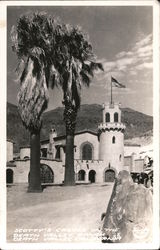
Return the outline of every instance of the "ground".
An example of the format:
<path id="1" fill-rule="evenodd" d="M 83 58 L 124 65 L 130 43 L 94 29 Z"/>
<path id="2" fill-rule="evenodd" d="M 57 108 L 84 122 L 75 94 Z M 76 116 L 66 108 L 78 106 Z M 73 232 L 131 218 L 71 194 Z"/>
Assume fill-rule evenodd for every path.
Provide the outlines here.
<path id="1" fill-rule="evenodd" d="M 83 242 L 90 241 L 101 242 L 101 237 L 97 235 L 102 231 L 98 229 L 101 227 L 101 214 L 106 211 L 107 207 L 112 191 L 113 183 L 105 183 L 103 184 L 98 184 L 78 185 L 74 187 L 54 186 L 48 187 L 41 193 L 27 193 L 27 185 L 17 185 L 7 188 L 7 241 L 9 242 L 32 242 L 64 242 L 68 241 Z M 42 229 L 41 233 L 38 231 L 36 232 L 30 231 L 30 233 L 39 234 L 38 238 L 33 241 L 33 234 L 32 236 L 32 240 L 25 240 L 24 231 L 22 236 L 20 230 L 18 237 L 15 241 L 12 239 L 17 236 L 14 234 L 16 229 Z M 24 239 L 21 241 L 21 235 Z M 59 235 L 61 235 L 59 240 Z"/>

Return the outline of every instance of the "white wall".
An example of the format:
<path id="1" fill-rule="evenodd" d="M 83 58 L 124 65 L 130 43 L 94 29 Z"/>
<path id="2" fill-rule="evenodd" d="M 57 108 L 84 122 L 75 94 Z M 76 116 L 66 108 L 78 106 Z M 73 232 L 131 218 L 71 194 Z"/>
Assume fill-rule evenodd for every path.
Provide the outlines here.
<path id="1" fill-rule="evenodd" d="M 120 105 L 117 103 L 112 104 L 108 103 L 105 103 L 103 106 L 103 123 L 107 123 L 106 122 L 105 116 L 107 112 L 110 113 L 110 122 L 113 123 L 114 123 L 114 113 L 118 113 L 118 122 L 121 123 L 121 110 L 119 109 Z"/>
<path id="2" fill-rule="evenodd" d="M 103 174 L 104 170 L 104 165 L 103 161 L 99 161 L 97 160 L 93 161 L 79 160 L 75 160 L 75 165 L 74 163 L 75 168 L 75 172 L 77 175 L 80 170 L 84 170 L 86 174 L 85 177 L 85 181 L 89 182 L 89 173 L 92 169 L 93 170 L 96 172 L 96 176 L 95 181 L 96 183 L 100 182 L 99 183 L 103 182 L 103 178 L 104 178 Z"/>
<path id="3" fill-rule="evenodd" d="M 28 181 L 28 176 L 30 169 L 30 160 L 17 160 L 15 161 L 16 167 L 12 168 L 12 169 L 14 172 L 14 183 L 27 183 Z"/>
<path id="4" fill-rule="evenodd" d="M 41 164 L 45 164 L 49 166 L 52 170 L 54 173 L 54 184 L 61 184 L 64 179 L 64 171 L 65 169 L 63 164 L 62 161 L 50 160 L 48 159 L 44 160 L 46 159 L 41 159 Z"/>
<path id="5" fill-rule="evenodd" d="M 9 141 L 7 141 L 7 162 L 10 161 L 14 160 L 13 159 L 13 142 Z"/>
<path id="6" fill-rule="evenodd" d="M 22 160 L 25 158 L 23 157 L 27 157 L 26 156 L 30 158 L 30 147 L 24 147 L 20 148 L 20 159 Z"/>
<path id="7" fill-rule="evenodd" d="M 28 183 L 28 175 L 30 171 L 30 160 L 16 160 L 15 163 L 16 167 L 13 167 L 12 169 L 14 172 L 14 183 Z M 40 162 L 41 164 L 45 164 L 47 165 L 51 168 L 54 173 L 54 183 L 57 184 L 62 183 L 62 182 L 64 179 L 64 166 L 61 161 L 43 159 L 42 158 Z"/>
<path id="8" fill-rule="evenodd" d="M 124 148 L 123 144 L 124 140 L 124 136 L 122 132 L 114 131 L 104 131 L 106 132 L 102 132 L 100 136 L 100 149 L 99 159 L 103 160 L 105 161 L 107 166 L 108 166 L 110 162 L 110 166 L 116 169 L 117 169 L 118 172 L 123 169 L 124 161 Z M 112 139 L 114 135 L 115 137 L 115 143 L 112 143 Z M 120 154 L 121 156 L 121 161 L 120 158 Z"/>
<path id="9" fill-rule="evenodd" d="M 132 153 L 139 154 L 139 153 L 141 149 L 141 147 L 140 146 L 126 145 L 124 147 L 124 156 L 130 156 Z"/>
<path id="10" fill-rule="evenodd" d="M 99 159 L 99 145 L 98 138 L 97 136 L 87 132 L 84 132 L 86 133 L 76 135 L 74 141 L 74 143 L 76 147 L 76 152 L 74 152 L 74 158 L 77 159 L 81 159 L 82 155 L 81 149 L 82 149 L 81 147 L 83 143 L 87 143 L 88 142 L 92 144 L 93 146 L 93 159 Z"/>

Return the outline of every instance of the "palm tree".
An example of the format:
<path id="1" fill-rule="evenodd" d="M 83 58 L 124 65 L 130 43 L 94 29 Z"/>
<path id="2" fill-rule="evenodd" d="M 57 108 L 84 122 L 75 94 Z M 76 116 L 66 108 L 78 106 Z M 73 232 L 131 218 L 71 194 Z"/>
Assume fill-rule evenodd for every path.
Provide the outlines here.
<path id="1" fill-rule="evenodd" d="M 64 185 L 75 185 L 74 160 L 74 134 L 76 125 L 76 121 L 77 113 L 80 107 L 81 99 L 80 93 L 82 85 L 89 87 L 91 80 L 94 75 L 94 71 L 99 69 L 103 70 L 102 64 L 96 62 L 95 56 L 92 50 L 92 47 L 88 40 L 88 37 L 83 33 L 79 27 L 73 27 L 68 25 L 64 26 L 64 25 L 58 28 L 61 35 L 58 39 L 57 48 L 56 46 L 55 52 L 54 69 L 56 73 L 56 80 L 62 87 L 63 93 L 64 115 L 64 119 L 66 127 L 66 151 L 65 172 Z"/>
<path id="2" fill-rule="evenodd" d="M 51 54 L 54 48 L 56 32 L 56 28 L 58 24 L 58 21 L 50 16 L 47 16 L 43 13 L 35 13 L 33 14 L 21 16 L 18 21 L 17 26 L 13 26 L 11 31 L 12 47 L 13 50 L 17 55 L 19 63 L 17 67 L 17 72 L 19 76 L 20 88 L 18 95 L 18 107 L 21 118 L 24 125 L 30 132 L 31 155 L 30 166 L 29 186 L 28 189 L 29 192 L 41 192 L 40 167 L 40 133 L 42 122 L 42 114 L 47 107 L 49 98 L 48 89 L 51 81 L 54 88 L 56 82 L 52 80 L 53 71 Z"/>
<path id="3" fill-rule="evenodd" d="M 40 14 L 35 13 L 27 16 L 23 16 L 19 19 L 17 27 L 13 27 L 11 34 L 13 44 L 12 48 L 16 53 L 20 62 L 17 70 L 20 76 L 21 87 L 18 96 L 18 106 L 22 121 L 31 134 L 31 157 L 30 172 L 29 191 L 36 191 L 41 190 L 40 179 L 40 141 L 41 115 L 46 108 L 48 103 L 48 87 L 54 88 L 55 85 L 61 85 L 63 91 L 64 117 L 66 128 L 66 151 L 65 174 L 65 185 L 75 185 L 74 174 L 74 134 L 75 130 L 77 113 L 80 106 L 80 92 L 82 84 L 89 86 L 92 77 L 95 70 L 99 69 L 103 70 L 101 63 L 97 63 L 87 36 L 83 33 L 79 27 L 75 28 L 69 25 L 63 25 L 56 19 L 50 16 L 48 18 L 45 14 L 39 13 Z"/>

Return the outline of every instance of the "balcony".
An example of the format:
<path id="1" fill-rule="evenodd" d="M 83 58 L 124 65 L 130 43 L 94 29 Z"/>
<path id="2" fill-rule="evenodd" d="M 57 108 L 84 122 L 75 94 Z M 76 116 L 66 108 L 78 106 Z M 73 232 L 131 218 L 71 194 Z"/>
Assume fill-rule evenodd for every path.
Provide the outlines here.
<path id="1" fill-rule="evenodd" d="M 126 126 L 122 123 L 101 123 L 100 125 L 99 123 L 98 130 L 101 131 L 108 131 L 113 130 L 122 131 L 123 132 L 125 130 Z"/>

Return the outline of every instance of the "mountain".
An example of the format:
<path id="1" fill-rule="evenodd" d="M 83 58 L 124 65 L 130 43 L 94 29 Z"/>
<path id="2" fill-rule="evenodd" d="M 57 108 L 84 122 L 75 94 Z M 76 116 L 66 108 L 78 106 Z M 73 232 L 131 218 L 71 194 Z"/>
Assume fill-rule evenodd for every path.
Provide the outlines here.
<path id="1" fill-rule="evenodd" d="M 21 120 L 20 116 L 18 112 L 17 106 L 14 105 L 10 103 L 7 103 L 7 139 L 10 139 L 14 141 L 14 152 L 18 152 L 19 151 L 19 147 L 24 145 L 29 144 L 29 133 L 24 127 Z"/>
<path id="2" fill-rule="evenodd" d="M 122 108 L 122 122 L 124 122 L 126 126 L 125 135 L 125 139 L 131 139 L 137 137 L 152 136 L 153 122 L 153 117 L 128 108 Z M 14 145 L 14 152 L 18 152 L 20 146 L 29 145 L 29 133 L 24 127 L 21 120 L 16 106 L 10 103 L 7 103 L 7 138 L 13 140 L 15 144 Z M 102 118 L 102 109 L 101 105 L 95 104 L 83 104 L 78 114 L 77 121 L 76 131 L 86 129 L 90 129 L 97 132 L 97 127 L 100 122 L 101 124 Z M 49 130 L 54 123 L 57 129 L 58 135 L 62 135 L 65 134 L 65 125 L 63 121 L 63 109 L 64 108 L 60 107 L 53 110 L 43 113 L 43 123 L 41 133 L 41 140 L 48 139 Z"/>

